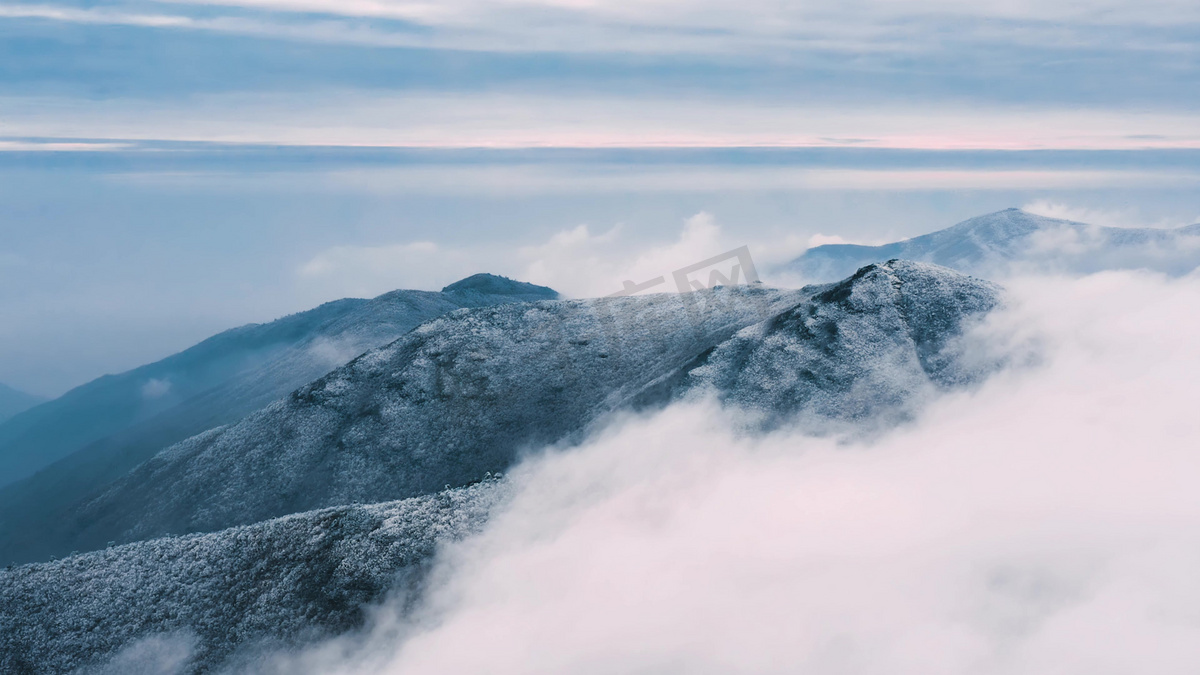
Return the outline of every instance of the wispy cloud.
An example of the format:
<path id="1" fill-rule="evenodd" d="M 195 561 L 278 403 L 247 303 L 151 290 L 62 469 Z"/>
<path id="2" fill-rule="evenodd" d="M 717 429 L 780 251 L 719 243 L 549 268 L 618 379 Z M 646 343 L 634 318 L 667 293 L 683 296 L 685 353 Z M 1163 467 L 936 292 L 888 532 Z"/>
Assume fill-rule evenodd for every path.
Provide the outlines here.
<path id="1" fill-rule="evenodd" d="M 314 190 L 336 188 L 346 192 L 372 194 L 469 194 L 489 196 L 534 196 L 564 194 L 685 194 L 703 190 L 746 193 L 796 190 L 823 191 L 865 190 L 891 192 L 924 190 L 1046 190 L 1119 188 L 1184 189 L 1200 185 L 1200 170 L 1173 169 L 1135 171 L 1100 169 L 1095 170 L 1061 169 L 1000 170 L 985 168 L 966 168 L 935 170 L 907 169 L 859 169 L 682 165 L 661 167 L 626 166 L 619 171 L 596 172 L 579 166 L 533 167 L 434 167 L 339 171 L 323 175 Z M 256 179 L 231 177 L 217 178 L 218 182 Z M 290 179 L 304 181 L 312 179 L 292 174 Z M 202 176 L 186 179 L 203 184 Z M 154 175 L 145 175 L 141 179 L 155 181 Z M 266 176 L 265 181 L 280 180 Z"/>
<path id="2" fill-rule="evenodd" d="M 413 93 L 406 95 L 341 91 L 321 97 L 322 101 L 296 94 L 234 94 L 194 97 L 186 102 L 98 101 L 72 105 L 47 99 L 7 99 L 1 132 L 10 138 L 161 140 L 270 144 L 450 148 L 531 148 L 846 147 L 842 139 L 855 138 L 854 147 L 940 150 L 1129 149 L 1200 148 L 1200 115 L 1183 111 L 1138 112 L 1102 108 L 1086 110 L 1057 107 L 944 105 L 933 111 L 922 105 L 897 103 L 885 109 L 848 107 L 797 100 L 741 100 L 705 95 L 663 97 L 646 94 L 566 97 L 527 93 Z"/>
<path id="3" fill-rule="evenodd" d="M 720 0 L 622 0 L 607 2 L 587 0 L 445 0 L 438 2 L 423 0 L 158 0 L 169 4 L 254 7 L 278 11 L 422 19 L 431 22 L 472 22 L 471 16 L 482 13 L 532 11 L 557 12 L 561 16 L 582 16 L 632 24 L 663 24 L 681 20 L 684 25 L 703 24 L 747 25 L 765 32 L 785 32 L 790 24 L 785 19 L 829 15 L 842 6 L 845 11 L 889 17 L 912 15 L 947 14 L 1015 19 L 1072 20 L 1100 23 L 1131 21 L 1154 24 L 1169 21 L 1161 12 L 1180 11 L 1183 17 L 1197 16 L 1195 5 L 1184 0 L 1156 0 L 1140 3 L 1123 0 L 1103 0 L 1085 5 L 1063 0 L 1042 1 L 1021 0 L 965 6 L 952 0 L 856 0 L 851 2 L 779 3 L 766 0 L 751 0 L 735 8 Z"/>
<path id="4" fill-rule="evenodd" d="M 136 145 L 129 143 L 111 142 L 73 141 L 10 140 L 0 139 L 0 152 L 98 152 L 133 149 Z"/>
<path id="5" fill-rule="evenodd" d="M 556 232 L 542 241 L 473 247 L 468 245 L 436 245 L 428 242 L 385 244 L 374 246 L 338 246 L 317 254 L 297 268 L 297 283 L 349 295 L 369 296 L 404 287 L 435 288 L 479 271 L 497 273 L 551 287 L 569 297 L 598 297 L 621 291 L 625 280 L 643 282 L 748 243 L 756 263 L 766 268 L 803 252 L 805 241 L 786 237 L 781 240 L 741 239 L 724 229 L 710 213 L 700 212 L 684 220 L 671 235 L 645 238 L 618 224 L 600 231 L 583 224 Z"/>
<path id="6" fill-rule="evenodd" d="M 1135 207 L 1128 207 L 1123 209 L 1097 208 L 1048 199 L 1038 199 L 1023 205 L 1022 210 L 1048 217 L 1108 227 L 1127 228 L 1173 228 L 1192 224 L 1196 219 L 1161 218 L 1153 220 L 1147 218 Z"/>
<path id="7" fill-rule="evenodd" d="M 83 8 L 43 5 L 10 4 L 0 6 L 0 19 L 38 19 L 70 23 L 169 29 L 180 29 L 315 42 L 342 43 L 382 47 L 414 47 L 429 46 L 429 40 L 397 26 L 371 27 L 333 19 L 308 18 L 300 21 L 258 16 L 195 16 L 183 13 L 139 12 L 121 8 Z"/>
<path id="8" fill-rule="evenodd" d="M 58 5 L 14 3 L 0 6 L 0 17 L 246 33 L 305 40 L 496 51 L 684 53 L 738 55 L 816 51 L 868 53 L 941 51 L 948 45 L 967 41 L 1038 46 L 1114 48 L 1114 29 L 1133 29 L 1118 38 L 1126 47 L 1144 50 L 1195 51 L 1188 40 L 1149 37 L 1145 30 L 1172 29 L 1200 19 L 1193 3 L 1171 0 L 1135 3 L 1118 0 L 1083 5 L 1066 1 L 989 3 L 966 6 L 957 2 L 926 0 L 789 3 L 755 0 L 735 6 L 715 0 L 628 2 L 578 2 L 567 0 L 450 0 L 446 2 L 417 2 L 406 0 L 164 0 L 126 3 L 108 8 L 82 8 Z"/>
<path id="9" fill-rule="evenodd" d="M 320 253 L 300 266 L 297 277 L 301 284 L 317 284 L 326 289 L 335 288 L 350 295 L 372 295 L 403 287 L 436 287 L 479 271 L 498 273 L 554 288 L 568 296 L 587 297 L 604 295 L 621 290 L 623 280 L 650 278 L 724 251 L 733 244 L 709 214 L 699 213 L 685 221 L 676 239 L 657 241 L 640 241 L 618 225 L 596 234 L 585 224 L 557 232 L 542 242 L 506 246 L 441 246 L 426 242 L 387 244 L 375 246 L 339 246 Z"/>

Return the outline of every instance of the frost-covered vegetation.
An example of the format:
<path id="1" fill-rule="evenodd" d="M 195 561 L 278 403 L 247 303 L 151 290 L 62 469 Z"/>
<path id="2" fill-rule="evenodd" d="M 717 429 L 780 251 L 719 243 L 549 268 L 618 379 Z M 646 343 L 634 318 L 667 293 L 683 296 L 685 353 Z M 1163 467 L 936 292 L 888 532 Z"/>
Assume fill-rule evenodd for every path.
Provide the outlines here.
<path id="1" fill-rule="evenodd" d="M 459 311 L 424 324 L 390 345 L 368 353 L 233 426 L 215 430 L 166 449 L 76 511 L 72 524 L 78 533 L 69 545 L 80 550 L 171 533 L 209 531 L 311 509 L 354 502 L 369 503 L 424 494 L 479 479 L 487 472 L 505 471 L 524 450 L 580 438 L 607 413 L 650 402 L 670 392 L 669 384 L 693 362 L 739 330 L 800 302 L 804 293 L 757 287 L 730 287 L 687 296 L 667 295 L 514 304 Z"/>
<path id="2" fill-rule="evenodd" d="M 979 374 L 958 359 L 954 339 L 972 317 L 980 317 L 998 304 L 998 286 L 938 267 L 901 260 L 862 268 L 853 277 L 821 289 L 810 300 L 743 331 L 717 348 L 702 366 L 691 372 L 690 383 L 714 391 L 723 400 L 757 413 L 767 425 L 802 423 L 812 428 L 852 421 L 861 428 L 864 421 L 885 425 L 909 417 L 923 400 L 941 388 L 971 381 Z"/>
<path id="3" fill-rule="evenodd" d="M 388 592 L 413 592 L 420 583 L 425 565 L 440 542 L 457 539 L 476 530 L 505 492 L 503 481 L 492 479 L 471 486 L 407 500 L 366 506 L 344 506 L 310 512 L 208 534 L 161 538 L 0 572 L 0 673 L 63 673 L 99 663 L 143 640 L 165 639 L 183 644 L 188 671 L 202 671 L 231 658 L 252 658 L 259 649 L 292 645 L 362 625 L 364 605 L 381 600 Z"/>
<path id="4" fill-rule="evenodd" d="M 662 405 L 680 398 L 709 395 L 758 414 L 767 426 L 793 422 L 821 432 L 830 424 L 885 425 L 907 417 L 925 395 L 972 380 L 978 374 L 960 362 L 955 340 L 967 323 L 997 305 L 1000 290 L 992 284 L 928 264 L 893 261 L 866 267 L 839 283 L 788 291 L 755 285 L 712 289 L 695 293 L 514 304 L 460 310 L 427 322 L 387 346 L 372 350 L 234 425 L 214 429 L 169 447 L 72 512 L 61 529 L 60 547 L 104 549 L 106 542 L 135 542 L 0 574 L 0 665 L 14 672 L 64 672 L 118 653 L 188 654 L 192 670 L 247 657 L 266 643 L 295 644 L 359 624 L 362 604 L 378 599 L 393 586 L 401 592 L 418 589 L 422 566 L 439 541 L 472 531 L 504 493 L 503 483 L 486 478 L 511 466 L 525 451 L 580 441 L 615 412 Z"/>
<path id="5" fill-rule="evenodd" d="M 169 445 L 219 425 L 235 422 L 368 350 L 386 344 L 425 321 L 457 309 L 558 297 L 551 289 L 481 273 L 448 286 L 440 292 L 398 290 L 370 300 L 344 299 L 269 323 L 244 326 L 220 334 L 174 356 L 123 374 L 101 378 L 0 426 L 0 482 L 65 455 L 69 455 L 33 477 L 0 490 L 0 562 L 37 560 L 68 551 L 58 530 L 64 511 L 80 498 L 100 489 Z"/>

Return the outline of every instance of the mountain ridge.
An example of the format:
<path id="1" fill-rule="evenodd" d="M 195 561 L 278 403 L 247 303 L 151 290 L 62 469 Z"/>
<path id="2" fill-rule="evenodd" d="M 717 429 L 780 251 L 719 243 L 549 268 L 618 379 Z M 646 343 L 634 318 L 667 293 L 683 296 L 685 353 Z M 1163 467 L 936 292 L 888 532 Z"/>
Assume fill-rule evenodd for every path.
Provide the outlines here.
<path id="1" fill-rule="evenodd" d="M 808 281 L 831 281 L 845 277 L 863 265 L 896 258 L 936 264 L 987 278 L 1003 277 L 1016 272 L 1067 273 L 1088 273 L 1111 269 L 1149 269 L 1170 274 L 1185 274 L 1200 265 L 1200 223 L 1174 229 L 1104 227 L 1068 220 L 1037 215 L 1015 208 L 1004 210 L 971 218 L 941 230 L 884 245 L 832 244 L 813 247 L 797 258 L 778 267 L 776 272 L 797 275 Z"/>
<path id="2" fill-rule="evenodd" d="M 933 341 L 914 337 L 911 314 L 897 285 L 926 283 L 924 300 L 946 308 L 940 330 L 956 334 L 970 316 L 984 313 L 996 304 L 997 286 L 931 265 L 895 261 L 867 267 L 844 284 L 788 291 L 760 286 L 720 287 L 683 295 L 663 294 L 589 300 L 566 300 L 466 309 L 431 320 L 387 346 L 373 350 L 236 424 L 212 430 L 166 449 L 73 510 L 62 522 L 37 534 L 45 540 L 55 531 L 60 551 L 84 550 L 171 533 L 205 532 L 335 504 L 405 498 L 468 483 L 490 472 L 504 471 L 528 449 L 576 441 L 613 412 L 663 405 L 688 393 L 714 389 L 731 404 L 764 410 L 778 419 L 804 416 L 812 426 L 843 426 L 886 413 L 893 422 L 911 414 L 910 408 L 942 384 L 923 349 Z M 757 359 L 758 375 L 779 395 L 763 398 L 752 379 L 738 377 L 744 357 L 726 357 L 740 350 Z"/>
<path id="3" fill-rule="evenodd" d="M 210 428 L 232 423 L 371 348 L 388 343 L 422 322 L 460 308 L 558 297 L 553 290 L 492 275 L 474 275 L 474 282 L 445 293 L 436 291 L 393 291 L 370 300 L 341 299 L 264 324 L 251 324 L 224 331 L 183 352 L 122 374 L 107 376 L 80 387 L 56 401 L 35 408 L 0 428 L 0 453 L 43 453 L 50 444 L 32 428 L 57 433 L 63 417 L 99 421 L 82 431 L 99 437 L 45 466 L 35 474 L 0 488 L 0 559 L 10 558 L 14 549 L 35 546 L 41 531 L 72 503 L 115 479 L 168 446 Z M 148 383 L 159 383 L 164 399 L 184 388 L 174 384 L 180 372 L 197 374 L 184 400 L 171 402 L 155 414 L 136 416 Z M 25 434 L 23 444 L 12 445 L 13 435 Z M 79 440 L 69 434 L 56 436 L 61 441 Z"/>
<path id="4" fill-rule="evenodd" d="M 957 364 L 956 337 L 1000 303 L 999 286 L 928 264 L 893 261 L 864 267 L 847 280 L 790 291 L 757 285 L 715 288 L 688 294 L 557 301 L 463 309 L 429 321 L 388 345 L 366 353 L 237 424 L 207 432 L 165 449 L 74 515 L 87 534 L 129 543 L 0 572 L 0 623 L 14 627 L 0 638 L 0 665 L 48 664 L 52 673 L 100 664 L 129 650 L 176 648 L 178 668 L 191 674 L 250 663 L 257 648 L 290 648 L 362 625 L 362 607 L 398 590 L 407 602 L 419 600 L 422 581 L 439 544 L 474 533 L 505 498 L 508 483 L 495 471 L 521 460 L 524 449 L 568 447 L 609 422 L 607 413 L 659 407 L 694 396 L 715 396 L 726 406 L 767 413 L 765 429 L 793 419 L 809 434 L 831 430 L 813 421 L 894 424 L 937 390 L 968 384 L 979 374 Z"/>
<path id="5" fill-rule="evenodd" d="M 0 382 L 0 424 L 18 414 L 47 401 L 48 399 L 19 390 Z"/>

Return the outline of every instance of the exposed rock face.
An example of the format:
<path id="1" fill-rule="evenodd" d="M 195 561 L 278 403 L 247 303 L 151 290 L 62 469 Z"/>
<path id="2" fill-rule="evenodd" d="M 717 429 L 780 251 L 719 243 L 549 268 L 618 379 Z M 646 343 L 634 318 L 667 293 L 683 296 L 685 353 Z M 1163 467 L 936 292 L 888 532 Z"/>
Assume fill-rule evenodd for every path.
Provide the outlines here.
<path id="1" fill-rule="evenodd" d="M 717 348 L 689 377 L 689 385 L 714 390 L 721 399 L 759 413 L 769 427 L 790 420 L 816 427 L 828 422 L 893 423 L 911 415 L 921 402 L 940 388 L 969 381 L 975 375 L 957 362 L 952 344 L 966 323 L 996 306 L 999 289 L 994 284 L 926 264 L 892 261 L 863 268 L 847 280 L 824 287 L 803 303 L 743 331 Z"/>

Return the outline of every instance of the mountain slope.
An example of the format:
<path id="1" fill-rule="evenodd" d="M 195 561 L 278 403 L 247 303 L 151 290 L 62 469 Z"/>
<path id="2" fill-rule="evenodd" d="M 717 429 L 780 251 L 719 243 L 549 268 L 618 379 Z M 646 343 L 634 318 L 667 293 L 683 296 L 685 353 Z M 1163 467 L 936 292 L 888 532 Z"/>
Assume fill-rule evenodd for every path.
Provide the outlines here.
<path id="1" fill-rule="evenodd" d="M 214 530 L 324 506 L 410 497 L 469 482 L 509 466 L 524 449 L 577 440 L 609 412 L 670 401 L 690 391 L 714 389 L 731 403 L 753 406 L 767 416 L 857 422 L 876 413 L 902 417 L 907 408 L 951 378 L 943 377 L 938 345 L 957 333 L 966 317 L 986 311 L 996 303 L 996 287 L 941 268 L 898 262 L 869 267 L 839 286 L 787 291 L 757 287 L 720 288 L 692 294 L 535 303 L 460 311 L 428 323 L 388 346 L 368 353 L 234 426 L 210 431 L 165 450 L 80 508 L 57 531 L 61 550 L 83 549 L 166 534 Z M 775 316 L 762 327 L 736 332 Z"/>
<path id="2" fill-rule="evenodd" d="M 390 342 L 423 321 L 456 309 L 558 297 L 553 290 L 482 273 L 448 286 L 442 292 L 396 291 L 371 300 L 342 300 L 268 324 L 247 326 L 222 333 L 180 354 L 121 375 L 105 377 L 67 394 L 63 399 L 42 405 L 0 427 L 0 461 L 0 466 L 19 464 L 21 457 L 43 460 L 44 451 L 61 451 L 80 438 L 110 433 L 25 479 L 0 489 L 0 560 L 26 562 L 65 552 L 53 547 L 46 533 L 58 527 L 70 505 L 97 491 L 169 445 L 219 425 L 234 422 L 369 349 Z M 173 382 L 158 403 L 173 395 L 185 399 L 148 418 L 138 408 L 145 382 Z"/>
<path id="3" fill-rule="evenodd" d="M 48 563 L 30 565 L 0 573 L 0 673 L 65 673 L 100 662 L 143 639 L 144 652 L 159 648 L 167 659 L 175 650 L 189 673 L 217 666 L 239 650 L 252 656 L 254 649 L 290 646 L 362 625 L 364 605 L 381 600 L 388 591 L 414 591 L 420 583 L 427 562 L 440 542 L 460 538 L 476 530 L 504 493 L 498 480 L 424 497 L 368 506 L 345 506 L 291 516 L 221 532 L 140 542 Z M 114 672 L 144 672 L 128 666 Z"/>
<path id="4" fill-rule="evenodd" d="M 0 383 L 0 423 L 45 401 L 43 398 L 26 393 Z"/>
<path id="5" fill-rule="evenodd" d="M 838 244 L 814 247 L 798 258 L 780 267 L 778 271 L 797 275 L 808 281 L 830 281 L 845 277 L 864 265 L 896 258 L 933 263 L 968 273 L 989 277 L 1024 271 L 1059 273 L 1087 273 L 1110 269 L 1151 269 L 1170 274 L 1185 274 L 1200 265 L 1200 224 L 1174 230 L 1109 228 L 1035 215 L 1014 208 L 973 218 L 946 229 L 903 241 L 877 246 Z"/>
<path id="6" fill-rule="evenodd" d="M 425 562 L 438 542 L 473 532 L 506 495 L 505 483 L 487 475 L 516 461 L 522 448 L 581 438 L 610 411 L 706 395 L 761 414 L 769 426 L 791 422 L 819 432 L 826 423 L 883 425 L 910 415 L 923 396 L 976 377 L 957 359 L 956 336 L 999 303 L 999 287 L 934 265 L 894 261 L 866 267 L 842 282 L 792 291 L 753 287 L 722 288 L 683 296 L 661 295 L 461 310 L 423 325 L 390 345 L 370 352 L 236 425 L 208 432 L 165 450 L 77 513 L 84 537 L 140 538 L 169 530 L 206 529 L 314 504 L 362 502 L 378 494 L 427 493 L 401 502 L 322 509 L 204 534 L 139 542 L 0 573 L 0 626 L 0 665 L 16 672 L 59 672 L 101 661 L 147 637 L 176 636 L 156 645 L 169 658 L 172 644 L 195 647 L 190 673 L 221 666 L 259 645 L 296 644 L 361 624 L 360 604 L 381 599 L 399 572 L 399 591 L 418 591 Z"/>
<path id="7" fill-rule="evenodd" d="M 118 433 L 124 435 L 113 444 L 122 447 L 138 445 L 141 436 L 151 437 L 150 453 L 210 427 L 237 419 L 375 346 L 387 343 L 423 321 L 459 308 L 558 297 L 552 290 L 483 274 L 448 286 L 442 292 L 396 291 L 371 300 L 343 299 L 265 324 L 253 324 L 226 331 L 166 359 L 117 375 L 105 376 L 71 391 L 60 398 L 27 411 L 0 426 L 0 485 L 18 480 L 87 445 Z"/>
<path id="8" fill-rule="evenodd" d="M 324 506 L 402 498 L 465 484 L 508 466 L 526 449 L 580 437 L 605 413 L 635 405 L 658 382 L 741 329 L 797 303 L 802 293 L 763 288 L 734 287 L 701 292 L 687 298 L 665 295 L 508 305 L 459 311 L 427 323 L 388 346 L 368 353 L 233 426 L 209 431 L 161 452 L 79 510 L 68 539 L 80 550 L 170 533 L 208 531 Z"/>
<path id="9" fill-rule="evenodd" d="M 895 260 L 862 268 L 847 280 L 820 288 L 809 301 L 742 331 L 718 347 L 701 366 L 691 372 L 689 385 L 714 392 L 723 402 L 758 412 L 768 427 L 788 422 L 819 428 L 834 422 L 890 425 L 909 417 L 923 402 L 940 389 L 972 381 L 980 374 L 960 363 L 954 340 L 969 322 L 996 307 L 1000 290 L 994 284 L 930 265 Z"/>

